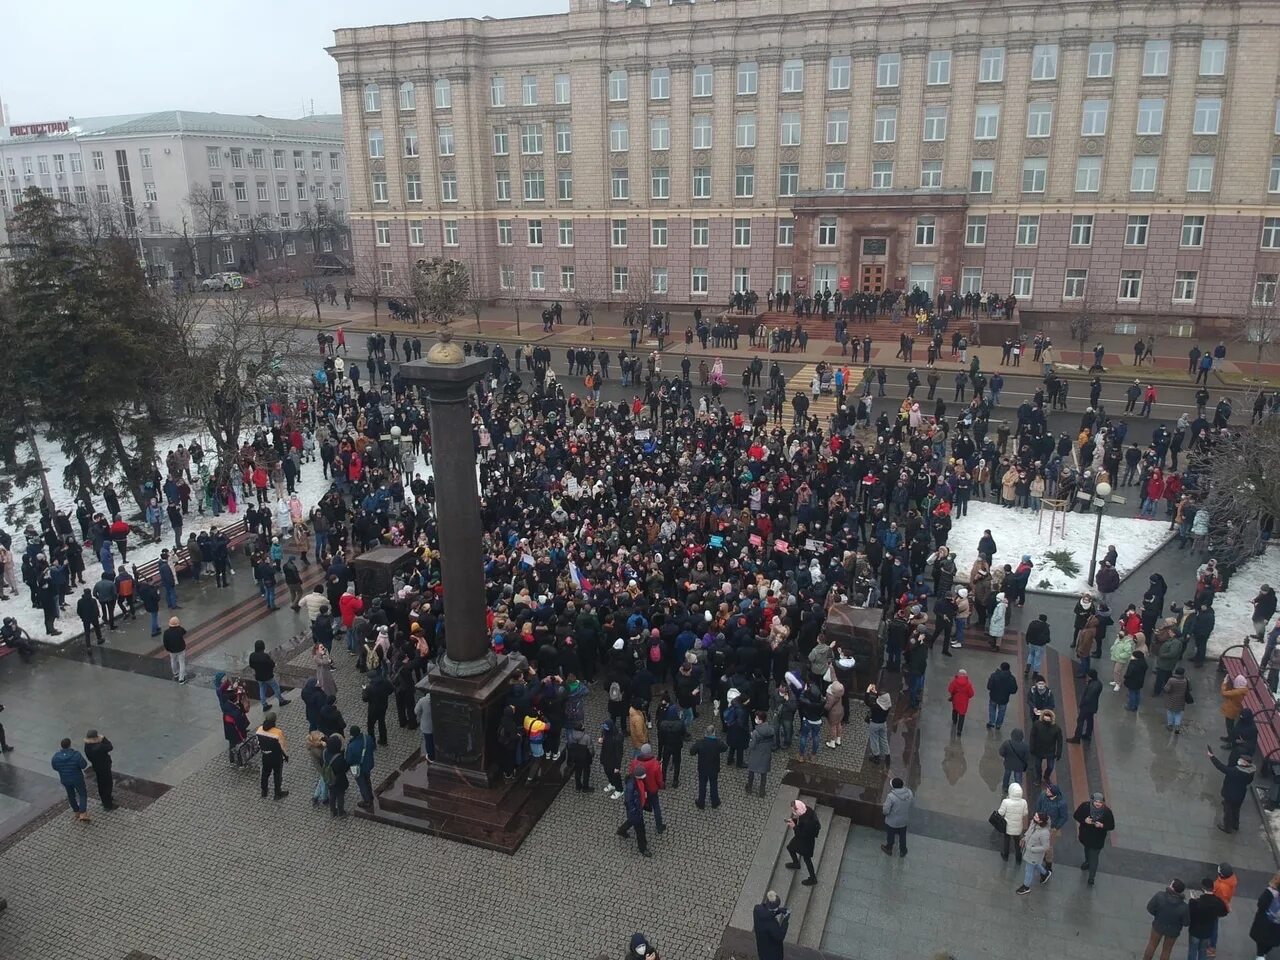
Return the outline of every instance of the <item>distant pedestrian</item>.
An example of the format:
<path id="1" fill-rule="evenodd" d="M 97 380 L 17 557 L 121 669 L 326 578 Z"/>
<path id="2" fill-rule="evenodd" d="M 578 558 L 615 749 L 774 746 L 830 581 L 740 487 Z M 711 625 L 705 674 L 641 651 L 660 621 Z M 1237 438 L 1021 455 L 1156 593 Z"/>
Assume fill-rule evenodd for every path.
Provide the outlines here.
<path id="1" fill-rule="evenodd" d="M 757 777 L 759 778 L 759 796 L 763 798 L 766 792 L 766 783 L 771 764 L 776 734 L 774 725 L 768 722 L 767 714 L 762 711 L 756 713 L 754 725 L 747 750 L 747 764 L 748 770 L 745 787 L 747 793 L 750 793 Z M 839 684 L 833 683 L 827 694 L 830 700 L 831 692 Z M 835 697 L 837 709 L 839 705 L 839 695 Z"/>
<path id="2" fill-rule="evenodd" d="M 1161 960 L 1169 960 L 1175 943 L 1190 919 L 1188 906 L 1184 895 L 1185 886 L 1181 880 L 1174 878 L 1166 888 L 1153 895 L 1148 902 L 1146 910 L 1153 917 L 1149 938 L 1143 954 L 1143 960 L 1152 960 L 1158 945 Z"/>
<path id="3" fill-rule="evenodd" d="M 78 751 L 73 749 L 70 738 L 63 738 L 60 743 L 60 749 L 51 758 L 51 766 L 58 774 L 59 780 L 66 792 L 69 805 L 76 819 L 81 822 L 89 822 L 90 818 L 87 812 L 87 787 L 83 771 L 89 766 L 88 760 Z"/>
<path id="4" fill-rule="evenodd" d="M 948 699 L 951 704 L 951 721 L 953 733 L 957 736 L 962 736 L 964 724 L 970 702 L 976 693 L 972 683 L 964 669 L 960 669 L 950 682 L 947 689 Z"/>
<path id="5" fill-rule="evenodd" d="M 997 670 L 992 673 L 987 682 L 989 702 L 987 729 L 1000 729 L 1003 724 L 1009 702 L 1018 689 L 1017 678 L 1012 674 L 1009 662 L 1002 662 Z"/>
<path id="6" fill-rule="evenodd" d="M 1271 879 L 1267 887 L 1260 895 L 1257 901 L 1255 916 L 1251 926 L 1249 935 L 1255 944 L 1255 951 L 1259 960 L 1263 960 L 1271 951 L 1280 945 L 1280 873 L 1276 873 Z"/>
<path id="7" fill-rule="evenodd" d="M 1078 705 L 1077 721 L 1074 734 L 1067 742 L 1077 744 L 1083 740 L 1092 741 L 1095 718 L 1099 708 L 1103 685 L 1098 676 L 1097 670 L 1091 668 L 1086 675 L 1085 682 L 1082 688 Z"/>
<path id="8" fill-rule="evenodd" d="M 1030 766 L 1031 758 L 1030 749 L 1023 732 L 1020 728 L 1014 728 L 1011 732 L 1010 737 L 1001 744 L 999 751 L 1004 770 L 1002 779 L 1001 790 L 1007 793 L 1011 782 L 1021 783 L 1024 774 Z"/>
<path id="9" fill-rule="evenodd" d="M 178 617 L 174 616 L 169 619 L 168 626 L 164 632 L 162 642 L 163 647 L 169 656 L 170 668 L 174 680 L 181 684 L 186 682 L 186 644 L 185 637 L 187 630 L 182 626 Z"/>
<path id="10" fill-rule="evenodd" d="M 886 831 L 886 843 L 880 847 L 886 855 L 892 855 L 895 838 L 898 844 L 900 858 L 907 855 L 906 835 L 914 798 L 913 792 L 906 787 L 902 778 L 894 777 L 891 781 L 891 788 L 882 805 L 882 810 Z"/>
<path id="11" fill-rule="evenodd" d="M 104 810 L 110 811 L 116 808 L 113 799 L 113 781 L 111 752 L 114 746 L 109 739 L 100 735 L 96 729 L 90 729 L 85 736 L 84 754 L 94 772 L 99 794 Z"/>
<path id="12" fill-rule="evenodd" d="M 327 739 L 321 760 L 321 775 L 327 795 L 331 816 L 340 818 L 348 816 L 345 807 L 345 796 L 349 786 L 348 773 L 350 769 L 343 746 L 342 736 L 333 733 Z"/>
<path id="13" fill-rule="evenodd" d="M 627 955 L 628 960 L 660 960 L 658 952 L 652 945 L 644 934 L 637 932 L 631 938 Z M 636 331 L 633 330 L 633 339 Z"/>
<path id="14" fill-rule="evenodd" d="M 760 904 L 755 905 L 753 912 L 753 930 L 756 942 L 756 954 L 759 960 L 783 960 L 785 940 L 791 913 L 775 891 L 769 890 Z"/>

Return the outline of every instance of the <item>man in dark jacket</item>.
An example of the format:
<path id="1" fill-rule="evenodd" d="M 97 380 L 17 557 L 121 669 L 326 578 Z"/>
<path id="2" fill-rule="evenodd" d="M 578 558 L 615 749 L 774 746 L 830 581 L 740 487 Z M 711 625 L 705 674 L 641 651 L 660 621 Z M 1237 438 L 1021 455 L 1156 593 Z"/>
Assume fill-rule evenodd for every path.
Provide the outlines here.
<path id="1" fill-rule="evenodd" d="M 635 766 L 631 774 L 627 776 L 624 785 L 624 801 L 626 820 L 616 831 L 619 837 L 629 838 L 631 829 L 635 830 L 639 852 L 646 857 L 652 856 L 647 846 L 647 838 L 644 817 L 644 811 L 646 800 L 646 769 L 642 766 Z"/>
<path id="2" fill-rule="evenodd" d="M 784 960 L 784 944 L 791 912 L 785 907 L 776 891 L 769 890 L 763 901 L 755 906 L 753 912 L 753 927 L 756 943 L 756 953 L 759 960 Z"/>
<path id="3" fill-rule="evenodd" d="M 352 725 L 349 730 L 350 738 L 345 751 L 345 758 L 356 779 L 357 786 L 361 795 L 361 800 L 357 802 L 357 806 L 368 809 L 373 807 L 373 795 L 371 776 L 375 758 L 375 747 L 372 735 L 363 733 L 358 726 Z"/>
<path id="4" fill-rule="evenodd" d="M 793 835 L 786 847 L 791 859 L 785 866 L 789 869 L 799 869 L 802 859 L 809 875 L 801 881 L 802 885 L 813 886 L 817 881 L 812 859 L 818 835 L 821 829 L 815 809 L 798 800 L 792 804 L 792 817 L 786 822 L 792 829 Z"/>
<path id="5" fill-rule="evenodd" d="M 76 605 L 76 612 L 80 619 L 84 630 L 84 641 L 87 648 L 91 648 L 92 644 L 91 633 L 96 633 L 97 641 L 100 646 L 105 643 L 101 626 L 101 616 L 98 602 L 94 598 L 89 588 L 85 588 Z"/>
<path id="6" fill-rule="evenodd" d="M 1199 894 L 1188 902 L 1188 917 L 1189 957 L 1204 957 L 1214 941 L 1219 920 L 1228 915 L 1229 911 L 1224 901 L 1214 893 L 1214 878 L 1204 878 L 1201 882 Z"/>
<path id="7" fill-rule="evenodd" d="M 1115 829 L 1114 815 L 1106 805 L 1104 795 L 1096 791 L 1088 801 L 1081 803 L 1076 809 L 1072 817 L 1078 824 L 1078 837 L 1084 850 L 1084 859 L 1080 869 L 1088 871 L 1088 885 L 1094 886 L 1101 850 L 1105 846 L 1108 834 Z"/>
<path id="8" fill-rule="evenodd" d="M 989 705 L 987 729 L 1001 729 L 1010 699 L 1017 693 L 1018 685 L 1016 678 L 1012 673 L 1008 662 L 1002 662 L 997 670 L 992 673 L 987 682 L 987 688 L 989 696 Z"/>
<path id="9" fill-rule="evenodd" d="M 104 810 L 110 811 L 116 808 L 113 799 L 113 782 L 111 753 L 113 745 L 108 738 L 99 735 L 97 729 L 90 729 L 86 735 L 83 752 L 94 772 L 99 794 Z"/>
<path id="10" fill-rule="evenodd" d="M 185 637 L 187 630 L 182 626 L 178 617 L 174 616 L 169 619 L 168 625 L 162 637 L 162 644 L 169 657 L 170 665 L 174 680 L 181 684 L 186 682 L 186 644 Z"/>
<path id="11" fill-rule="evenodd" d="M 259 687 L 259 699 L 264 711 L 270 708 L 270 700 L 273 692 L 281 707 L 291 702 L 283 697 L 279 681 L 275 676 L 275 661 L 265 650 L 265 642 L 257 639 L 254 646 L 254 651 L 249 658 L 249 666 L 253 671 Z"/>
<path id="12" fill-rule="evenodd" d="M 1004 771 L 1001 790 L 1003 794 L 1007 794 L 1010 782 L 1015 781 L 1021 784 L 1022 776 L 1028 768 L 1030 763 L 1030 754 L 1022 729 L 1016 728 L 1011 731 L 1010 737 L 999 747 L 999 754 L 1003 761 Z"/>
<path id="13" fill-rule="evenodd" d="M 1028 652 L 1027 660 L 1024 670 L 1024 676 L 1042 672 L 1042 666 L 1046 647 L 1051 641 L 1051 632 L 1046 614 L 1040 614 L 1038 618 L 1028 625 L 1025 634 Z"/>
<path id="14" fill-rule="evenodd" d="M 1190 918 L 1188 907 L 1184 896 L 1185 886 L 1181 880 L 1175 878 L 1165 889 L 1153 895 L 1147 905 L 1147 912 L 1153 917 L 1149 939 L 1143 955 L 1143 960 L 1152 960 L 1157 947 L 1161 949 L 1161 960 L 1169 960 L 1174 945 Z"/>
<path id="15" fill-rule="evenodd" d="M 1029 744 L 1030 753 L 1035 762 L 1036 769 L 1035 782 L 1043 782 L 1051 779 L 1057 762 L 1061 757 L 1064 742 L 1062 729 L 1056 722 L 1056 716 L 1053 710 L 1046 709 L 1041 711 L 1040 716 L 1030 727 Z"/>
<path id="16" fill-rule="evenodd" d="M 387 746 L 386 722 L 385 718 L 389 700 L 394 691 L 392 683 L 379 673 L 374 675 L 362 692 L 362 698 L 367 704 L 367 727 L 370 737 L 377 733 L 378 744 Z"/>
<path id="17" fill-rule="evenodd" d="M 73 749 L 69 738 L 63 738 L 60 743 L 60 749 L 51 758 L 51 766 L 58 773 L 59 779 L 66 792 L 69 804 L 77 820 L 88 822 L 90 818 L 87 813 L 87 789 L 83 771 L 90 765 L 81 753 Z"/>
<path id="18" fill-rule="evenodd" d="M 690 754 L 697 758 L 698 796 L 695 805 L 704 810 L 709 789 L 712 808 L 718 808 L 720 804 L 718 781 L 721 765 L 721 758 L 728 750 L 727 744 L 718 738 L 715 725 L 708 725 L 704 737 L 690 747 Z"/>
<path id="19" fill-rule="evenodd" d="M 159 625 L 159 608 L 160 598 L 158 589 L 148 581 L 139 581 L 137 585 L 137 593 L 145 611 L 150 615 L 151 623 L 151 637 L 161 635 L 161 629 Z"/>
<path id="20" fill-rule="evenodd" d="M 1079 699 L 1077 722 L 1074 734 L 1067 742 L 1079 744 L 1082 740 L 1091 740 L 1094 732 L 1094 722 L 1098 709 L 1103 686 L 1095 669 L 1089 669 Z"/>
<path id="21" fill-rule="evenodd" d="M 1220 761 L 1210 749 L 1207 754 L 1216 769 L 1223 774 L 1223 783 L 1220 791 L 1223 804 L 1223 821 L 1215 825 L 1227 834 L 1238 832 L 1241 807 L 1247 797 L 1249 788 L 1254 779 L 1255 771 L 1251 759 L 1247 756 L 1241 756 L 1232 767 Z"/>

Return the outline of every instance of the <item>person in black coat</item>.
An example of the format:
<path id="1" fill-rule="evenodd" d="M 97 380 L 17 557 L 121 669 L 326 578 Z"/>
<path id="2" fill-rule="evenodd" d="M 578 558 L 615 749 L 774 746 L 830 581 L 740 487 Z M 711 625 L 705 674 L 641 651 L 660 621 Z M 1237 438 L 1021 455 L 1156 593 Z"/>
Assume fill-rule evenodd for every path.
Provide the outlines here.
<path id="1" fill-rule="evenodd" d="M 1103 793 L 1095 792 L 1090 799 L 1080 804 L 1074 812 L 1073 818 L 1078 824 L 1078 838 L 1084 850 L 1084 861 L 1079 869 L 1088 871 L 1088 886 L 1094 885 L 1098 868 L 1100 853 L 1106 844 L 1108 834 L 1115 829 L 1114 815 L 1106 805 Z"/>
<path id="2" fill-rule="evenodd" d="M 88 588 L 85 588 L 76 605 L 76 612 L 80 619 L 84 630 L 84 639 L 86 647 L 91 648 L 92 644 L 91 633 L 96 633 L 97 641 L 99 645 L 105 644 L 101 624 L 101 614 L 99 605 Z"/>
<path id="3" fill-rule="evenodd" d="M 763 901 L 755 906 L 753 912 L 753 927 L 756 943 L 756 952 L 759 960 L 783 960 L 785 939 L 791 912 L 782 902 L 778 894 L 771 890 L 766 895 Z"/>
<path id="4" fill-rule="evenodd" d="M 336 704 L 336 696 L 330 695 L 320 710 L 319 715 L 319 728 L 327 737 L 336 734 L 341 734 L 346 728 L 345 719 Z"/>
<path id="5" fill-rule="evenodd" d="M 1241 807 L 1248 795 L 1249 788 L 1254 779 L 1255 771 L 1251 759 L 1246 756 L 1240 757 L 1232 767 L 1225 764 L 1215 756 L 1212 750 L 1208 750 L 1207 754 L 1211 762 L 1218 771 L 1224 775 L 1221 790 L 1223 809 L 1223 820 L 1215 826 L 1227 834 L 1239 831 L 1239 820 Z"/>
<path id="6" fill-rule="evenodd" d="M 327 744 L 322 756 L 322 774 L 327 786 L 331 817 L 346 817 L 345 804 L 345 796 L 350 782 L 348 776 L 350 765 L 346 759 L 341 735 L 333 734 L 327 738 Z"/>
<path id="7" fill-rule="evenodd" d="M 812 859 L 818 835 L 821 827 L 814 809 L 798 800 L 792 804 L 792 817 L 786 822 L 792 829 L 793 835 L 786 848 L 791 858 L 790 862 L 784 865 L 789 869 L 799 869 L 802 859 L 809 875 L 801 883 L 806 886 L 815 885 L 817 881 Z"/>
<path id="8" fill-rule="evenodd" d="M 697 757 L 698 796 L 695 805 L 700 809 L 705 809 L 707 794 L 709 790 L 712 808 L 717 808 L 720 804 L 718 788 L 718 779 L 721 767 L 721 759 L 728 749 L 727 744 L 718 738 L 715 725 L 709 725 L 703 738 L 690 747 L 690 755 Z"/>
<path id="9" fill-rule="evenodd" d="M 100 735 L 96 729 L 90 729 L 86 735 L 83 753 L 93 769 L 103 809 L 109 811 L 115 809 L 113 798 L 113 782 L 111 753 L 113 746 L 109 739 Z"/>
<path id="10" fill-rule="evenodd" d="M 377 729 L 378 744 L 383 746 L 387 746 L 386 716 L 389 700 L 395 690 L 390 681 L 380 674 L 376 674 L 364 688 L 361 697 L 368 704 L 366 729 L 372 737 Z"/>

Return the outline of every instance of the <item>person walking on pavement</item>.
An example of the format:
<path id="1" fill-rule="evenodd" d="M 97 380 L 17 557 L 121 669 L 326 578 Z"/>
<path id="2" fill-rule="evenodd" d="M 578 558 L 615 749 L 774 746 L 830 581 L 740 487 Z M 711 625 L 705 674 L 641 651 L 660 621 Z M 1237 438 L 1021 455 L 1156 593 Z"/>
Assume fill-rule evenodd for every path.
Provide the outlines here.
<path id="1" fill-rule="evenodd" d="M 891 781 L 891 788 L 882 805 L 882 810 L 886 831 L 886 843 L 881 846 L 881 850 L 888 856 L 892 855 L 895 838 L 897 839 L 900 859 L 907 855 L 906 835 L 914 798 L 913 792 L 906 787 L 902 778 L 894 777 Z"/>
<path id="2" fill-rule="evenodd" d="M 1035 765 L 1035 783 L 1051 780 L 1057 763 L 1061 757 L 1064 741 L 1062 729 L 1056 722 L 1056 714 L 1052 709 L 1041 710 L 1037 720 L 1031 724 L 1028 744 L 1030 753 Z"/>
<path id="3" fill-rule="evenodd" d="M 975 690 L 966 670 L 960 669 L 950 682 L 947 688 L 948 698 L 951 704 L 951 716 L 952 732 L 957 736 L 962 736 L 965 720 L 970 702 L 976 694 Z"/>
<path id="4" fill-rule="evenodd" d="M 1231 834 L 1239 830 L 1241 808 L 1247 796 L 1255 775 L 1255 769 L 1250 756 L 1240 756 L 1232 767 L 1218 759 L 1210 748 L 1206 753 L 1212 764 L 1224 776 L 1220 792 L 1222 800 L 1223 814 L 1222 822 L 1216 824 L 1217 828 L 1225 833 Z"/>
<path id="5" fill-rule="evenodd" d="M 60 741 L 60 748 L 51 759 L 51 766 L 58 774 L 60 782 L 66 791 L 68 802 L 76 820 L 87 823 L 91 821 L 87 811 L 87 787 L 83 771 L 89 766 L 88 760 L 78 751 L 72 748 L 72 742 L 68 737 Z"/>
<path id="6" fill-rule="evenodd" d="M 1201 880 L 1200 888 L 1192 897 L 1188 904 L 1188 960 L 1208 960 L 1211 949 L 1216 956 L 1216 944 L 1213 938 L 1217 930 L 1219 921 L 1230 913 L 1228 906 L 1215 892 L 1215 879 L 1207 877 Z"/>
<path id="7" fill-rule="evenodd" d="M 992 673 L 987 682 L 989 702 L 987 729 L 1001 729 L 1003 724 L 1009 702 L 1018 690 L 1017 678 L 1012 674 L 1009 662 L 1002 662 L 997 670 Z"/>
<path id="8" fill-rule="evenodd" d="M 792 815 L 786 824 L 793 830 L 793 835 L 786 847 L 791 859 L 784 866 L 788 869 L 799 869 L 802 859 L 809 875 L 800 882 L 805 886 L 812 886 L 818 883 L 812 860 L 817 837 L 821 829 L 821 825 L 814 810 L 801 801 L 797 800 L 792 803 Z"/>
<path id="9" fill-rule="evenodd" d="M 1086 675 L 1086 679 L 1081 692 L 1078 707 L 1077 722 L 1074 734 L 1067 742 L 1077 744 L 1084 740 L 1092 741 L 1095 718 L 1098 711 L 1103 688 L 1096 669 L 1091 668 Z"/>
<path id="10" fill-rule="evenodd" d="M 1107 836 L 1115 827 L 1114 815 L 1106 805 L 1104 795 L 1096 791 L 1088 801 L 1082 802 L 1076 809 L 1072 817 L 1078 823 L 1078 837 L 1084 850 L 1084 859 L 1079 869 L 1088 871 L 1088 886 L 1094 886 L 1099 863 L 1100 853 L 1107 841 Z"/>
<path id="11" fill-rule="evenodd" d="M 747 750 L 747 764 L 748 770 L 745 787 L 747 794 L 751 792 L 757 775 L 759 779 L 759 797 L 765 797 L 767 776 L 770 771 L 776 736 L 776 730 L 773 724 L 768 721 L 767 714 L 759 711 L 755 716 L 755 722 Z M 833 683 L 828 692 L 828 698 L 837 684 Z M 840 697 L 836 696 L 837 710 Z"/>
<path id="12" fill-rule="evenodd" d="M 144 610 L 150 617 L 150 637 L 160 636 L 162 632 L 159 623 L 159 607 L 160 601 L 159 592 L 153 583 L 142 581 L 137 584 L 137 592 Z"/>
<path id="13" fill-rule="evenodd" d="M 0 724 L 0 754 L 13 752 L 15 748 L 10 744 L 7 741 L 3 724 Z M 4 706 L 0 703 L 0 712 L 4 712 Z"/>
<path id="14" fill-rule="evenodd" d="M 791 914 L 775 891 L 769 890 L 761 903 L 756 905 L 753 910 L 753 928 L 756 944 L 756 953 L 758 960 L 784 960 L 785 939 Z"/>
<path id="15" fill-rule="evenodd" d="M 346 817 L 345 798 L 349 785 L 348 775 L 350 768 L 344 750 L 341 736 L 335 733 L 328 736 L 321 760 L 322 779 L 325 785 L 331 816 L 339 818 Z"/>
<path id="16" fill-rule="evenodd" d="M 76 611 L 83 625 L 85 647 L 91 649 L 92 645 L 92 638 L 91 634 L 96 633 L 97 641 L 100 646 L 105 643 L 102 631 L 100 608 L 89 588 L 85 588 L 81 597 L 77 600 Z"/>
<path id="17" fill-rule="evenodd" d="M 1010 737 L 1002 743 L 999 749 L 999 755 L 1003 761 L 1004 771 L 1002 781 L 1001 790 L 1007 792 L 1011 782 L 1021 783 L 1022 777 L 1030 765 L 1031 755 L 1022 730 L 1015 727 L 1011 732 Z"/>
<path id="18" fill-rule="evenodd" d="M 1023 883 L 1014 892 L 1020 896 L 1030 893 L 1032 880 L 1038 875 L 1040 884 L 1048 882 L 1052 875 L 1052 868 L 1045 865 L 1051 846 L 1050 828 L 1046 814 L 1037 812 L 1033 817 L 1026 832 L 1019 841 L 1024 863 Z"/>
<path id="19" fill-rule="evenodd" d="M 1190 920 L 1189 908 L 1184 895 L 1186 887 L 1181 880 L 1174 878 L 1166 888 L 1153 895 L 1147 903 L 1147 912 L 1153 917 L 1149 938 L 1143 954 L 1143 960 L 1151 960 L 1159 946 L 1161 960 L 1169 960 L 1175 943 Z"/>
<path id="20" fill-rule="evenodd" d="M 1004 819 L 1005 826 L 1003 832 L 1001 858 L 1007 862 L 1012 848 L 1017 863 L 1022 864 L 1022 848 L 1019 839 L 1028 827 L 1028 804 L 1024 798 L 1021 786 L 1016 782 L 1008 785 L 1007 794 L 995 812 Z"/>
<path id="21" fill-rule="evenodd" d="M 1043 784 L 1043 790 L 1036 803 L 1035 813 L 1045 815 L 1050 831 L 1050 848 L 1045 858 L 1044 865 L 1046 869 L 1053 871 L 1053 855 L 1062 827 L 1068 822 L 1069 812 L 1060 788 L 1055 784 L 1047 780 Z"/>
<path id="22" fill-rule="evenodd" d="M 371 778 L 376 749 L 372 735 L 363 733 L 358 725 L 352 725 L 349 730 L 349 739 L 345 753 L 346 762 L 354 775 L 361 798 L 356 805 L 365 809 L 373 809 L 373 792 Z"/>
<path id="23" fill-rule="evenodd" d="M 622 825 L 617 828 L 616 835 L 629 839 L 631 830 L 635 831 L 638 850 L 644 857 L 651 857 L 652 853 L 648 850 L 644 813 L 647 800 L 646 782 L 647 772 L 645 767 L 633 765 L 632 771 L 626 778 L 623 791 L 626 819 Z"/>
<path id="24" fill-rule="evenodd" d="M 253 671 L 258 685 L 260 703 L 264 711 L 270 710 L 270 701 L 273 693 L 281 708 L 291 702 L 284 698 L 279 681 L 275 676 L 275 660 L 266 652 L 264 640 L 256 640 L 254 646 L 254 651 L 249 658 L 249 666 Z"/>
<path id="25" fill-rule="evenodd" d="M 168 654 L 171 672 L 175 681 L 181 684 L 186 683 L 186 629 L 182 626 L 178 617 L 174 616 L 169 619 L 167 628 L 164 632 L 162 640 L 163 647 Z"/>
<path id="26" fill-rule="evenodd" d="M 631 773 L 643 768 L 646 799 L 644 809 L 654 814 L 655 828 L 658 835 L 666 831 L 660 801 L 660 792 L 666 785 L 660 762 L 649 744 L 644 744 L 631 765 Z"/>
<path id="27" fill-rule="evenodd" d="M 695 806 L 700 809 L 705 809 L 709 792 L 712 809 L 718 808 L 720 804 L 718 781 L 723 756 L 728 750 L 727 744 L 718 737 L 715 725 L 710 723 L 707 727 L 703 738 L 692 745 L 689 751 L 696 759 L 698 790 Z"/>
<path id="28" fill-rule="evenodd" d="M 284 763 L 288 762 L 287 745 L 284 734 L 277 726 L 277 714 L 269 711 L 263 718 L 261 726 L 255 731 L 261 755 L 261 774 L 260 785 L 262 798 L 267 798 L 269 781 L 274 779 L 274 797 L 277 801 L 287 796 L 289 791 L 282 789 L 281 784 Z"/>
<path id="29" fill-rule="evenodd" d="M 367 705 L 367 729 L 370 736 L 376 735 L 379 745 L 386 746 L 388 742 L 386 730 L 386 714 L 390 699 L 394 692 L 393 684 L 380 673 L 375 673 L 362 691 L 361 698 Z"/>
<path id="30" fill-rule="evenodd" d="M 100 735 L 96 729 L 90 729 L 86 735 L 84 746 L 84 754 L 94 772 L 98 791 L 104 810 L 109 811 L 115 809 L 113 798 L 113 781 L 111 752 L 114 746 L 108 738 Z"/>

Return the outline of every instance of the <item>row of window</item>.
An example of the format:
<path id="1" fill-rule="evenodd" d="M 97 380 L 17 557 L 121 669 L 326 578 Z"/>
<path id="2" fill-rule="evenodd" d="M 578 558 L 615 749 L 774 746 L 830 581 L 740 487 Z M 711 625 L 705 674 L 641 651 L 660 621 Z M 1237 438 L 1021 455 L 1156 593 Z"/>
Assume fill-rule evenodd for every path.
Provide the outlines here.
<path id="1" fill-rule="evenodd" d="M 432 84 L 434 107 L 438 110 L 449 110 L 452 106 L 451 82 L 446 78 L 438 78 Z M 415 111 L 417 106 L 417 94 L 415 84 L 411 81 L 403 81 L 397 88 L 398 107 L 401 112 Z M 364 106 L 366 112 L 375 113 L 382 111 L 381 87 L 376 83 L 370 82 L 364 86 Z"/>
<path id="2" fill-rule="evenodd" d="M 1147 40 L 1143 48 L 1141 76 L 1147 78 L 1167 77 L 1170 73 L 1172 46 L 1168 39 Z M 1200 43 L 1198 74 L 1203 77 L 1225 76 L 1229 41 L 1207 38 Z M 1058 79 L 1059 49 L 1058 44 L 1038 44 L 1031 50 L 1031 81 L 1052 81 Z M 1114 77 L 1115 43 L 1100 40 L 1089 45 L 1086 74 L 1091 80 Z M 978 84 L 1002 83 L 1005 77 L 1006 50 L 1001 45 L 982 48 L 979 54 Z M 926 86 L 944 86 L 952 83 L 952 50 L 941 49 L 928 52 L 925 73 Z M 890 90 L 901 86 L 902 54 L 894 52 L 881 54 L 875 62 L 875 87 Z M 784 96 L 804 93 L 806 61 L 788 58 L 779 65 L 778 90 Z M 826 90 L 834 92 L 851 90 L 852 58 L 846 54 L 829 57 L 826 66 Z M 755 96 L 760 89 L 760 66 L 752 60 L 736 64 L 734 93 L 741 97 Z M 606 80 L 607 99 L 611 104 L 630 101 L 633 77 L 625 68 L 610 71 Z M 647 92 L 650 101 L 670 100 L 672 75 L 669 67 L 654 67 L 648 71 Z M 713 98 L 715 82 L 714 69 L 710 64 L 698 64 L 691 71 L 691 94 L 694 99 Z M 539 77 L 528 73 L 520 79 L 520 106 L 539 106 Z M 495 75 L 490 78 L 490 106 L 497 108 L 508 106 L 506 77 Z M 553 98 L 556 105 L 571 104 L 571 80 L 569 74 L 556 74 L 553 81 Z M 381 89 L 375 82 L 365 86 L 365 112 L 381 112 Z M 452 102 L 447 80 L 436 80 L 436 108 L 448 109 Z M 401 110 L 414 110 L 412 83 L 401 84 Z"/>
<path id="3" fill-rule="evenodd" d="M 225 149 L 219 146 L 206 146 L 207 166 L 212 169 L 220 169 L 225 156 L 231 169 L 243 169 L 247 166 L 253 169 L 266 169 L 266 157 L 264 148 L 252 148 L 248 149 L 233 147 Z M 274 170 L 286 170 L 286 151 L 281 149 L 272 150 L 271 165 Z M 295 149 L 292 153 L 292 169 L 299 171 L 306 170 L 306 151 Z M 310 151 L 311 169 L 321 171 L 324 167 L 324 156 L 322 151 Z M 341 170 L 341 157 L 339 152 L 328 152 L 329 169 L 334 172 Z M 144 168 L 151 166 L 149 151 L 139 151 L 146 155 L 142 164 Z"/>
<path id="4" fill-rule="evenodd" d="M 293 197 L 287 181 L 277 181 L 276 186 L 276 201 L 287 202 L 295 198 L 301 202 L 309 199 L 308 194 L 323 195 L 324 185 L 309 185 L 302 181 L 296 182 Z M 231 185 L 231 199 L 240 202 L 249 202 L 249 185 L 244 181 L 234 181 Z M 223 181 L 213 180 L 210 184 L 210 199 L 217 201 L 224 201 L 228 199 Z M 257 181 L 255 186 L 256 200 L 264 202 L 271 200 L 269 184 L 265 181 Z M 338 181 L 329 185 L 330 199 L 341 202 L 344 198 L 342 184 Z M 155 200 L 153 184 L 146 184 L 147 200 Z"/>

